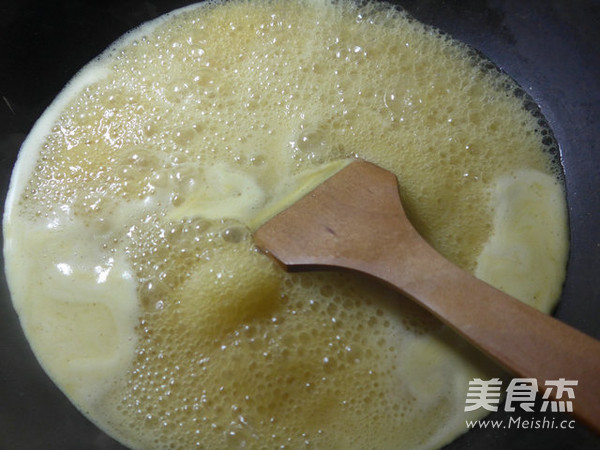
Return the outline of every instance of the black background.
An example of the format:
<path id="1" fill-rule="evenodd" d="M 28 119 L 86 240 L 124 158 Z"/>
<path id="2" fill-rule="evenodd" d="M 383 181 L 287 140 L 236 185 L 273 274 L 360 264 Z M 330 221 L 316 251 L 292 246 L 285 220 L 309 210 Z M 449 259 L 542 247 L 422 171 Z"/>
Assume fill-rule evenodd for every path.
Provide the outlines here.
<path id="1" fill-rule="evenodd" d="M 600 1 L 584 0 L 545 1 L 525 0 L 474 1 L 407 0 L 397 2 L 423 21 L 434 25 L 481 51 L 516 80 L 540 106 L 559 143 L 566 177 L 571 229 L 571 251 L 567 278 L 561 302 L 556 312 L 556 317 L 600 339 L 600 130 Z M 80 1 L 2 0 L 0 9 L 0 198 L 5 198 L 11 172 L 21 143 L 39 116 L 73 75 L 123 33 L 143 22 L 191 2 L 158 0 Z M 31 353 L 12 307 L 2 270 L 0 274 L 0 449 L 123 449 L 79 413 L 47 378 Z M 473 430 L 452 443 L 449 449 L 600 449 L 600 439 L 578 423 L 574 430 Z M 491 418 L 508 419 L 509 413 L 496 413 Z"/>

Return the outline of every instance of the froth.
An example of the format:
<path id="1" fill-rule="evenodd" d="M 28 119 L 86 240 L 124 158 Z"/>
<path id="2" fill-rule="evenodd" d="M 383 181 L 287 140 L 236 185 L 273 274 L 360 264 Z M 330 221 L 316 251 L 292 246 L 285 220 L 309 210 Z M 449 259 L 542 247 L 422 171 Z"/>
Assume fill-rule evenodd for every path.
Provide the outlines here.
<path id="1" fill-rule="evenodd" d="M 256 225 L 358 155 L 397 173 L 407 214 L 426 239 L 451 260 L 541 309 L 550 310 L 559 293 L 566 254 L 564 203 L 553 139 L 546 124 L 515 84 L 466 47 L 381 3 L 258 0 L 211 3 L 185 9 L 126 36 L 71 85 L 27 139 L 13 178 L 5 220 L 6 248 L 11 290 L 32 346 L 56 381 L 92 419 L 128 445 L 138 448 L 320 447 L 345 448 L 433 447 L 442 445 L 464 430 L 466 380 L 499 371 L 413 303 L 370 281 L 346 274 L 285 274 L 253 246 L 250 233 Z M 68 311 L 45 291 L 52 276 L 56 297 L 72 291 L 92 292 L 98 314 L 70 323 L 86 348 L 53 346 L 52 329 Z M 90 398 L 74 394 L 68 366 L 51 364 L 67 357 L 88 368 L 107 360 L 108 341 L 92 342 L 83 331 L 93 331 L 121 343 L 112 371 Z M 25 236 L 31 229 L 39 231 L 42 253 Z M 513 275 L 535 267 L 541 272 L 525 281 Z M 82 375 L 78 387 L 92 386 L 96 380 Z M 46 327 L 47 346 L 34 330 Z M 535 217 L 525 213 L 532 201 L 537 206 Z M 509 255 L 498 250 L 508 244 L 517 249 Z M 29 280 L 42 273 L 37 289 Z M 504 269 L 493 271 L 504 257 Z"/>

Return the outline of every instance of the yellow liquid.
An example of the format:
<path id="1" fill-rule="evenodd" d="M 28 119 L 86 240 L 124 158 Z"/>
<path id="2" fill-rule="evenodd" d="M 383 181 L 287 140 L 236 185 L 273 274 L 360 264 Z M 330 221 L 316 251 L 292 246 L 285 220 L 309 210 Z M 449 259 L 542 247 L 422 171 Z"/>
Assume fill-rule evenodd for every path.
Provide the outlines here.
<path id="1" fill-rule="evenodd" d="M 258 0 L 217 3 L 188 8 L 134 31 L 76 77 L 39 122 L 24 145 L 11 184 L 4 222 L 7 271 L 13 301 L 33 349 L 50 376 L 83 412 L 106 431 L 133 448 L 428 448 L 441 446 L 466 430 L 463 420 L 481 416 L 485 411 L 463 412 L 468 380 L 501 374 L 497 368 L 411 301 L 358 276 L 333 273 L 286 274 L 252 246 L 252 228 L 357 155 L 396 172 L 409 217 L 428 241 L 452 261 L 507 292 L 547 312 L 557 300 L 564 277 L 567 250 L 566 207 L 557 163 L 542 142 L 548 133 L 525 108 L 509 78 L 490 70 L 464 46 L 384 5 L 357 6 L 350 2 Z"/>

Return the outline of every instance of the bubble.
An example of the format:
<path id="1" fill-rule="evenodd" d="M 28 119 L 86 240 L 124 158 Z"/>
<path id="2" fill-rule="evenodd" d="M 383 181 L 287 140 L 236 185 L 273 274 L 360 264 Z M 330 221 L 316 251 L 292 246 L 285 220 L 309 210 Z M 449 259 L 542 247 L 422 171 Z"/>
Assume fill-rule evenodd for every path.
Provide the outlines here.
<path id="1" fill-rule="evenodd" d="M 202 169 L 219 163 L 246 170 L 272 201 L 291 175 L 336 159 L 363 157 L 396 172 L 407 214 L 426 239 L 450 260 L 471 271 L 492 229 L 493 206 L 488 191 L 497 176 L 523 166 L 560 174 L 558 146 L 537 105 L 524 91 L 476 52 L 384 5 L 347 3 L 256 1 L 251 3 L 234 1 L 195 8 L 145 30 L 132 45 L 116 49 L 112 72 L 74 97 L 52 125 L 20 202 L 20 213 L 53 228 L 73 220 L 84 222 L 100 254 L 124 255 L 130 266 L 143 314 L 133 336 L 139 341 L 125 380 L 118 380 L 97 417 L 120 437 L 135 434 L 137 447 L 300 447 L 309 444 L 316 447 L 391 447 L 401 441 L 411 448 L 445 433 L 443 408 L 430 407 L 417 385 L 421 379 L 411 349 L 435 338 L 442 324 L 408 300 L 357 276 L 345 274 L 285 274 L 254 248 L 248 226 L 235 217 L 212 219 L 192 214 L 173 221 L 170 210 L 201 201 L 209 183 Z M 435 363 L 431 373 L 462 373 L 462 360 Z M 442 397 L 436 400 L 450 408 L 452 400 Z"/>

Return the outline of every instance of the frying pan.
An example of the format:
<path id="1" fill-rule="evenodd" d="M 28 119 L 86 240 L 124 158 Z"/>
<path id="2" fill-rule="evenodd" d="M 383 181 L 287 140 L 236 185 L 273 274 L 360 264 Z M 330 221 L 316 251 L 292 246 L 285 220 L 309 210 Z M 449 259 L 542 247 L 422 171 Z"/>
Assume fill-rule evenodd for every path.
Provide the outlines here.
<path id="1" fill-rule="evenodd" d="M 553 130 L 560 149 L 566 180 L 571 236 L 571 249 L 567 276 L 561 301 L 555 312 L 558 318 L 595 337 L 600 338 L 600 13 L 600 0 L 488 0 L 402 0 L 397 2 L 420 20 L 433 25 L 481 51 L 518 82 L 537 104 Z M 21 143 L 35 121 L 69 79 L 83 66 L 123 33 L 145 21 L 192 2 L 181 0 L 85 0 L 79 1 L 3 0 L 0 11 L 0 195 L 4 203 L 11 171 Z M 115 450 L 124 448 L 99 430 L 77 411 L 47 377 L 37 363 L 24 337 L 11 304 L 2 269 L 0 284 L 0 449 L 92 449 Z M 447 449 L 583 449 L 600 448 L 600 438 L 577 423 L 574 429 L 560 430 L 534 429 L 482 429 L 470 431 L 449 445 Z M 498 412 L 489 417 L 508 420 L 511 413 Z M 536 412 L 526 417 L 542 420 L 544 415 Z"/>

